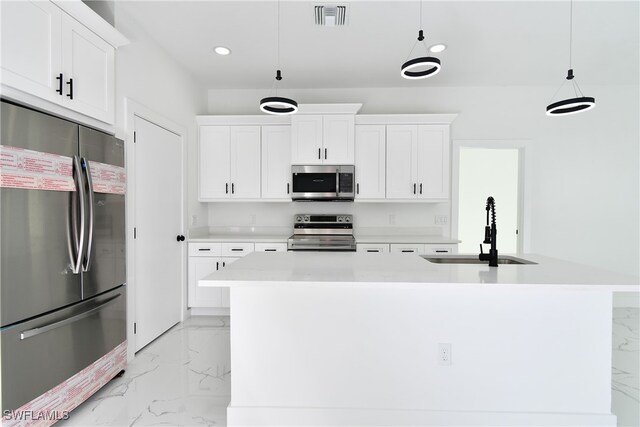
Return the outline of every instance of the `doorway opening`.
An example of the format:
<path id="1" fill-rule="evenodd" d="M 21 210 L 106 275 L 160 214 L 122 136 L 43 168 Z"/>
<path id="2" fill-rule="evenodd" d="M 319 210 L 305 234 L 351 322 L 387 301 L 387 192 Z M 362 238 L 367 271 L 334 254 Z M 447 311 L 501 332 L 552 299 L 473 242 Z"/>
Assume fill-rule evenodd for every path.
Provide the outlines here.
<path id="1" fill-rule="evenodd" d="M 493 142 L 488 141 L 462 142 L 458 141 L 455 145 L 454 170 L 454 190 L 452 207 L 453 225 L 452 233 L 461 241 L 458 249 L 460 253 L 479 253 L 481 244 L 484 238 L 484 228 L 486 224 L 486 201 L 489 196 L 494 197 L 496 208 L 497 238 L 497 249 L 503 254 L 524 252 L 523 238 L 524 218 L 524 182 L 525 148 L 522 142 Z M 486 253 L 489 248 L 484 247 Z"/>

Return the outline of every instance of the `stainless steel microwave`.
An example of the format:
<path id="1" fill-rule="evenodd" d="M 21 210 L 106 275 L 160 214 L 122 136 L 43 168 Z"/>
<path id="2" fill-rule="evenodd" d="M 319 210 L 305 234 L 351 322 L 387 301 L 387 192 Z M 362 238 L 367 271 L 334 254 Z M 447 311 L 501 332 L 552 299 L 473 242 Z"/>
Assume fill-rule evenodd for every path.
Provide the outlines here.
<path id="1" fill-rule="evenodd" d="M 292 165 L 292 200 L 346 201 L 353 201 L 355 194 L 355 165 Z"/>

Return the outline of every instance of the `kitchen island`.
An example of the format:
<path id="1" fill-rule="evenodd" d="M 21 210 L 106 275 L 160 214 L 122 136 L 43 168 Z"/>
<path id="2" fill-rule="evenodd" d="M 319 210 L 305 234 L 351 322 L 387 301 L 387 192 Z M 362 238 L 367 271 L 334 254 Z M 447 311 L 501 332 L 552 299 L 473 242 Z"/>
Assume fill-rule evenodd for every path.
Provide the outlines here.
<path id="1" fill-rule="evenodd" d="M 523 256 L 538 264 L 491 267 L 484 265 L 433 264 L 415 255 L 299 252 L 250 254 L 223 270 L 210 275 L 199 285 L 231 287 L 231 336 L 232 396 L 228 411 L 228 425 L 616 425 L 616 418 L 611 412 L 612 292 L 637 292 L 639 279 L 540 256 Z"/>

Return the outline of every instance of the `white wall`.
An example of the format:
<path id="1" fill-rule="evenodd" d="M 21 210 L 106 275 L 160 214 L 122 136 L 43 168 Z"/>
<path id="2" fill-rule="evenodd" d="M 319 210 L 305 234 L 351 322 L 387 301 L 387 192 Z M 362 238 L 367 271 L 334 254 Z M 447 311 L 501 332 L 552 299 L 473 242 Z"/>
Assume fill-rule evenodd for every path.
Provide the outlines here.
<path id="1" fill-rule="evenodd" d="M 532 194 L 527 195 L 532 205 L 530 243 L 533 252 L 604 268 L 628 274 L 639 275 L 640 262 L 639 137 L 639 117 L 638 85 L 630 86 L 582 86 L 586 94 L 596 98 L 597 106 L 594 110 L 577 115 L 558 118 L 544 116 L 545 108 L 558 87 L 443 87 L 320 89 L 290 90 L 287 95 L 302 103 L 333 103 L 358 102 L 363 104 L 361 114 L 392 113 L 459 113 L 452 126 L 451 139 L 531 140 L 534 160 Z M 209 114 L 259 114 L 258 103 L 262 92 L 253 90 L 209 90 Z"/>
<path id="2" fill-rule="evenodd" d="M 207 96 L 201 85 L 148 37 L 126 13 L 119 13 L 119 4 L 115 1 L 115 18 L 116 28 L 132 42 L 118 49 L 116 61 L 116 128 L 123 133 L 125 124 L 124 98 L 129 98 L 188 130 L 186 153 L 188 165 L 197 165 L 197 129 L 195 116 L 206 111 Z M 207 207 L 197 201 L 197 167 L 188 167 L 186 171 L 186 189 L 185 200 L 187 208 L 185 214 L 185 230 L 191 224 L 190 219 L 192 215 L 198 216 L 200 222 L 206 224 Z"/>

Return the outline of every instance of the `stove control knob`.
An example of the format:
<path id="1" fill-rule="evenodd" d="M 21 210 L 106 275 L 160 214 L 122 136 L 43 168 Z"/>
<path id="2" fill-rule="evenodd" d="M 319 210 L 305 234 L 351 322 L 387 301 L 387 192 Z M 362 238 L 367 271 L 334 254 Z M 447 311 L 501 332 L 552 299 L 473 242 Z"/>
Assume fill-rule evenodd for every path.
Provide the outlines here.
<path id="1" fill-rule="evenodd" d="M 346 216 L 345 218 L 344 216 L 344 222 L 350 222 L 350 217 Z"/>
<path id="2" fill-rule="evenodd" d="M 307 215 L 304 216 L 304 221 L 307 222 L 311 221 L 310 220 L 310 217 Z"/>
<path id="3" fill-rule="evenodd" d="M 343 217 L 339 216 L 338 218 L 337 216 L 337 222 L 343 222 Z"/>
<path id="4" fill-rule="evenodd" d="M 297 221 L 295 222 L 300 222 L 302 221 L 302 217 L 300 216 L 296 216 L 295 220 Z"/>

